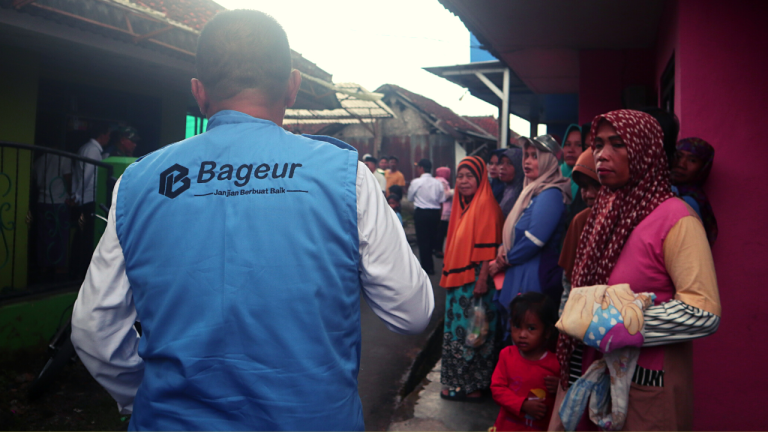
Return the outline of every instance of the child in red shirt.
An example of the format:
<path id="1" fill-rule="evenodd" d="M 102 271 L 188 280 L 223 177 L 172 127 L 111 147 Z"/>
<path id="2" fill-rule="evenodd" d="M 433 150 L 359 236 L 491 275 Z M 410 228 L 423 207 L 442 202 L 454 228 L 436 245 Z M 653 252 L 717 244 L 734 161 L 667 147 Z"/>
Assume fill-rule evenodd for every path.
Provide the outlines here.
<path id="1" fill-rule="evenodd" d="M 515 297 L 510 306 L 510 330 L 514 345 L 501 350 L 499 361 L 492 376 L 491 388 L 494 400 L 502 407 L 492 430 L 505 431 L 542 431 L 547 430 L 554 403 L 560 369 L 560 365 L 554 353 L 547 350 L 548 343 L 556 334 L 555 325 L 557 318 L 557 311 L 549 296 L 535 292 L 529 292 Z"/>

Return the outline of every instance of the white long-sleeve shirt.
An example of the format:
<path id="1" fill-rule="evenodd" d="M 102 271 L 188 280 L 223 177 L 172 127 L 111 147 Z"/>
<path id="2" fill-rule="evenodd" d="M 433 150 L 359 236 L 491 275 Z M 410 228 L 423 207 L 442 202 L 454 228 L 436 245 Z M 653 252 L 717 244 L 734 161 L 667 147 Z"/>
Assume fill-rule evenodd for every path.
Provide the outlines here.
<path id="1" fill-rule="evenodd" d="M 74 200 L 79 204 L 86 204 L 94 201 L 95 197 L 96 167 L 92 164 L 80 161 L 76 161 L 73 168 L 72 192 Z M 96 140 L 92 139 L 78 149 L 78 155 L 98 161 L 102 161 L 102 147 Z"/>
<path id="2" fill-rule="evenodd" d="M 441 182 L 428 173 L 424 173 L 419 178 L 412 180 L 408 190 L 408 200 L 413 202 L 416 208 L 429 209 L 440 209 L 445 196 L 443 186 Z"/>
<path id="3" fill-rule="evenodd" d="M 133 326 L 137 316 L 129 281 L 126 274 L 123 252 L 116 233 L 116 202 L 120 184 L 119 179 L 114 189 L 107 227 L 96 249 L 73 311 L 71 339 L 83 363 L 94 377 L 117 401 L 121 413 L 131 413 L 134 398 L 143 377 L 144 364 L 138 353 L 138 336 Z M 434 306 L 434 296 L 430 281 L 412 252 L 399 221 L 381 193 L 379 185 L 371 172 L 362 163 L 358 163 L 356 183 L 360 265 L 359 270 L 363 296 L 376 314 L 382 319 L 390 330 L 405 334 L 421 333 L 429 323 Z"/>

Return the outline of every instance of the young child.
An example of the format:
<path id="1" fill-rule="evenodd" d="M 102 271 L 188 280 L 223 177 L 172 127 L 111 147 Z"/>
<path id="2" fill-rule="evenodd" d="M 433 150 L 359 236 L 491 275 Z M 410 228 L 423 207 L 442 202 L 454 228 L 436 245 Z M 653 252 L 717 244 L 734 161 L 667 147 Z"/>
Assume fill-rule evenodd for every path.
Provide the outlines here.
<path id="1" fill-rule="evenodd" d="M 518 296 L 511 302 L 510 309 L 511 313 L 510 326 L 511 335 L 514 345 L 505 348 L 501 351 L 498 363 L 492 377 L 491 388 L 494 400 L 501 408 L 493 429 L 500 431 L 537 431 L 547 430 L 554 403 L 560 369 L 559 363 L 554 353 L 547 350 L 548 342 L 556 336 L 557 309 L 549 296 L 536 292 L 529 292 Z"/>
<path id="2" fill-rule="evenodd" d="M 402 216 L 400 211 L 401 207 L 400 201 L 398 196 L 393 194 L 391 194 L 387 199 L 389 205 L 395 212 L 402 226 L 403 222 Z"/>

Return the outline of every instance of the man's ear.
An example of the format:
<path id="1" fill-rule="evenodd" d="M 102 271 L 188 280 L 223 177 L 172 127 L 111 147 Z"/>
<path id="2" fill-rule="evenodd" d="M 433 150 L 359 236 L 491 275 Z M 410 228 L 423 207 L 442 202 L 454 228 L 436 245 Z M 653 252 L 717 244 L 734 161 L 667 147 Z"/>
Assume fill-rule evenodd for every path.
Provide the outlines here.
<path id="1" fill-rule="evenodd" d="M 196 101 L 200 111 L 204 116 L 208 117 L 207 112 L 210 106 L 210 102 L 205 88 L 202 82 L 195 78 L 191 79 L 191 90 L 194 97 Z"/>
<path id="2" fill-rule="evenodd" d="M 302 79 L 300 70 L 293 69 L 289 77 L 287 89 L 284 101 L 286 108 L 291 108 L 295 104 L 298 92 L 300 88 Z"/>

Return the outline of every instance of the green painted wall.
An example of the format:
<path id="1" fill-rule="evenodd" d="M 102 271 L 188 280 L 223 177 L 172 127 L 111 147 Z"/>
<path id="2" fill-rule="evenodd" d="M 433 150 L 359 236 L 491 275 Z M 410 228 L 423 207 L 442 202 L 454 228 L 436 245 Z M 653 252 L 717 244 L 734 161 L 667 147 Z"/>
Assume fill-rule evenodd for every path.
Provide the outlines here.
<path id="1" fill-rule="evenodd" d="M 162 103 L 161 116 L 161 145 L 173 143 L 185 139 L 186 118 L 189 94 L 178 89 L 165 88 L 138 75 L 127 72 L 118 76 L 103 76 L 78 68 L 46 68 L 41 70 L 40 59 L 36 54 L 0 45 L 0 57 L 3 61 L 0 67 L 0 139 L 34 145 L 39 82 L 41 78 L 77 83 L 160 97 Z M 32 156 L 29 152 L 7 148 L 0 152 L 0 290 L 19 290 L 27 288 L 28 229 L 25 220 L 29 207 Z M 0 352 L 44 345 L 57 329 L 62 314 L 75 300 L 77 287 L 71 287 L 72 293 L 36 296 L 25 301 L 0 304 Z M 116 161 L 115 177 L 119 177 L 130 162 Z M 103 223 L 96 223 L 97 239 L 104 228 Z"/>
<path id="2" fill-rule="evenodd" d="M 0 310 L 0 352 L 46 345 L 49 340 L 56 332 L 63 314 L 66 320 L 71 314 L 71 309 L 67 309 L 74 303 L 77 296 L 77 291 L 55 295 L 32 301 L 24 301 L 3 306 Z"/>
<path id="3" fill-rule="evenodd" d="M 30 151 L 5 148 L 0 151 L 0 289 L 25 289 L 27 284 L 28 231 L 25 220 L 29 207 L 29 202 L 32 156 Z M 9 63 L 12 67 L 0 67 L 0 140 L 11 141 L 27 144 L 34 144 L 39 74 L 39 59 L 36 54 L 0 46 L 0 57 L 13 60 Z"/>
<path id="4" fill-rule="evenodd" d="M 3 65 L 0 69 L 0 140 L 11 141 L 27 144 L 34 144 L 40 62 L 36 54 L 6 47 L 0 45 L 0 56 L 3 60 Z"/>
<path id="5" fill-rule="evenodd" d="M 25 289 L 27 285 L 28 267 L 28 226 L 26 222 L 26 216 L 29 210 L 29 203 L 31 172 L 31 151 L 11 148 L 0 148 L 0 287 L 3 291 Z"/>

